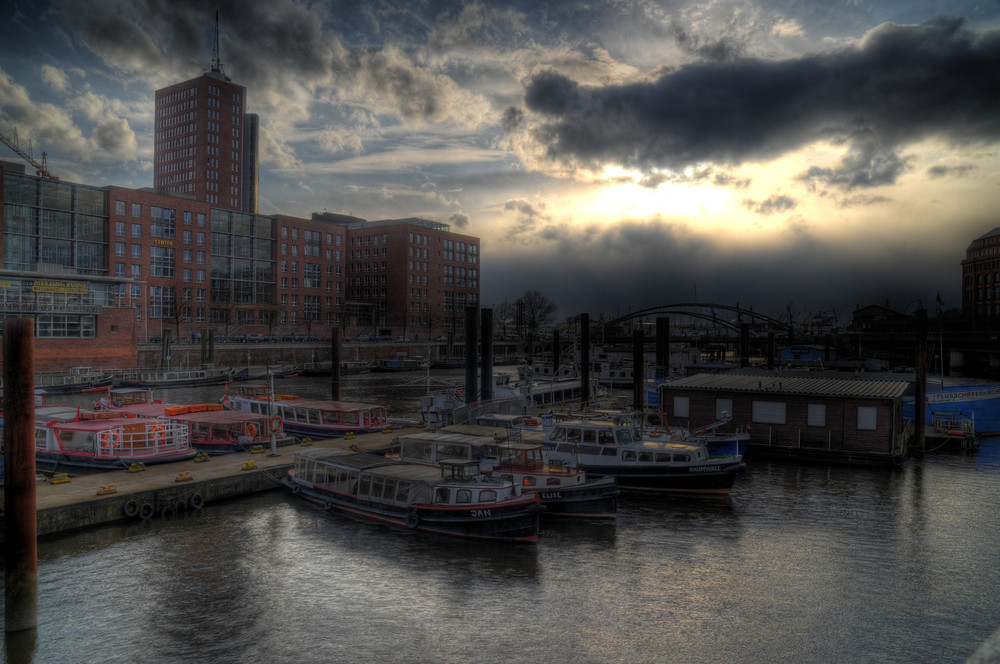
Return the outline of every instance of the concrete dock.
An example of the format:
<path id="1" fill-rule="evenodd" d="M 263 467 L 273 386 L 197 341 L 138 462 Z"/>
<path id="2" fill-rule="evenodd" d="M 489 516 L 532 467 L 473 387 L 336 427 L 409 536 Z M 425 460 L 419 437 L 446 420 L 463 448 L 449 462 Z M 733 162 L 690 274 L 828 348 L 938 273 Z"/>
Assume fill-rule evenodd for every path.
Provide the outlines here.
<path id="1" fill-rule="evenodd" d="M 37 534 L 43 536 L 125 520 L 166 518 L 181 512 L 203 509 L 213 502 L 280 487 L 282 479 L 293 464 L 294 454 L 302 445 L 277 447 L 277 456 L 271 456 L 269 447 L 260 453 L 243 452 L 209 457 L 207 461 L 192 460 L 151 465 L 138 472 L 121 470 L 72 477 L 63 482 L 48 480 L 36 486 Z M 374 451 L 388 450 L 398 435 L 422 430 L 415 427 L 385 432 L 359 435 L 352 439 L 338 438 L 311 442 L 311 446 Z"/>

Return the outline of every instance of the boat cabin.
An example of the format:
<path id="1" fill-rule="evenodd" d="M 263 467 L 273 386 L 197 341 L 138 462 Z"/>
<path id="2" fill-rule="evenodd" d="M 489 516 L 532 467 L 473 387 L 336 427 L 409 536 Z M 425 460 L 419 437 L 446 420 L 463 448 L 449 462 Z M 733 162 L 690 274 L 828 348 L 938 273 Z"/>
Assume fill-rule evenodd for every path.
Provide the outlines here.
<path id="1" fill-rule="evenodd" d="M 293 478 L 335 493 L 344 494 L 379 503 L 402 507 L 418 504 L 464 505 L 496 501 L 510 496 L 511 488 L 500 480 L 488 481 L 481 487 L 477 462 L 464 459 L 446 461 L 447 468 L 439 470 L 418 465 L 396 462 L 377 455 L 318 448 L 296 452 Z"/>
<path id="2" fill-rule="evenodd" d="M 623 425 L 612 421 L 584 420 L 569 420 L 555 424 L 545 437 L 545 442 L 566 443 L 573 445 L 588 446 L 597 446 L 597 451 L 588 453 L 600 454 L 600 447 L 613 447 L 617 445 L 630 445 L 641 442 L 643 438 L 640 427 Z"/>
<path id="3" fill-rule="evenodd" d="M 107 402 L 115 407 L 131 406 L 150 403 L 154 402 L 151 390 L 144 388 L 115 388 L 108 391 Z"/>
<path id="4" fill-rule="evenodd" d="M 418 433 L 399 436 L 400 458 L 405 461 L 424 465 L 439 466 L 444 459 L 461 459 L 467 461 L 475 460 L 477 464 L 483 461 L 492 459 L 495 463 L 500 461 L 502 444 L 491 437 L 475 436 L 453 433 Z"/>

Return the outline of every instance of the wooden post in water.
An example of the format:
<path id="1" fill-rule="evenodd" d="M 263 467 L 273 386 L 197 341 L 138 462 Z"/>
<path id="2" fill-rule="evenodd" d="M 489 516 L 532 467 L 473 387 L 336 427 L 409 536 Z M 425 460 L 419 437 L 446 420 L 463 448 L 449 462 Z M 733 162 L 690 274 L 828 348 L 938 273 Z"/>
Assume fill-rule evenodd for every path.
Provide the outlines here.
<path id="1" fill-rule="evenodd" d="M 335 326 L 332 331 L 331 352 L 332 361 L 331 374 L 331 399 L 335 401 L 341 400 L 341 366 L 340 362 L 341 346 L 341 331 L 339 326 Z"/>
<path id="2" fill-rule="evenodd" d="M 739 367 L 744 368 L 749 367 L 749 358 L 750 354 L 749 343 L 749 323 L 740 323 L 740 339 L 739 343 L 740 349 Z"/>
<path id="3" fill-rule="evenodd" d="M 561 340 L 559 330 L 553 330 L 553 341 L 552 374 L 553 378 L 558 378 L 561 361 Z"/>
<path id="4" fill-rule="evenodd" d="M 656 327 L 655 358 L 656 364 L 654 378 L 665 378 L 669 377 L 669 371 L 670 349 L 671 342 L 670 319 L 667 317 L 656 317 Z"/>
<path id="5" fill-rule="evenodd" d="M 581 313 L 580 318 L 580 361 L 581 365 L 580 369 L 581 385 L 581 405 L 586 406 L 590 401 L 590 371 L 591 367 L 590 356 L 590 325 L 588 313 Z"/>
<path id="6" fill-rule="evenodd" d="M 644 335 L 643 330 L 639 329 L 633 332 L 633 395 L 634 409 L 640 413 L 644 411 L 645 403 L 643 389 L 644 365 Z"/>
<path id="7" fill-rule="evenodd" d="M 914 416 L 915 430 L 915 440 L 916 454 L 923 455 L 926 444 L 926 397 L 927 375 L 927 311 L 921 307 L 916 312 L 915 382 Z"/>
<path id="8" fill-rule="evenodd" d="M 465 342 L 466 346 L 465 361 L 465 400 L 467 404 L 475 404 L 478 398 L 478 393 L 476 381 L 477 369 L 477 348 L 478 344 L 477 333 L 477 308 L 468 306 L 465 311 L 466 317 L 466 337 Z"/>
<path id="9" fill-rule="evenodd" d="M 34 406 L 33 320 L 26 318 L 4 318 L 3 323 L 3 403 L 4 425 L 3 433 L 5 476 L 4 496 L 5 600 L 5 630 L 11 632 L 37 628 L 37 538 Z"/>
<path id="10" fill-rule="evenodd" d="M 481 367 L 480 371 L 481 393 L 481 399 L 485 402 L 493 399 L 493 380 L 492 376 L 493 354 L 493 308 L 482 308 L 481 313 Z"/>

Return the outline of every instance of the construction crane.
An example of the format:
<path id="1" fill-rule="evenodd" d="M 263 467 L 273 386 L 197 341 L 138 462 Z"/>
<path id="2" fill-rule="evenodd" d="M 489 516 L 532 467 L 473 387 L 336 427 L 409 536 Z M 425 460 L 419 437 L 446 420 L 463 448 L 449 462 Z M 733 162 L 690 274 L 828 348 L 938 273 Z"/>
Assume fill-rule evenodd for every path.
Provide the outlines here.
<path id="1" fill-rule="evenodd" d="M 42 151 L 40 163 L 33 158 L 30 140 L 27 152 L 21 149 L 18 143 L 17 130 L 14 129 L 12 137 L 0 132 L 0 141 L 33 166 L 36 170 L 38 175 L 53 180 L 58 180 L 60 179 L 48 170 L 46 151 Z"/>

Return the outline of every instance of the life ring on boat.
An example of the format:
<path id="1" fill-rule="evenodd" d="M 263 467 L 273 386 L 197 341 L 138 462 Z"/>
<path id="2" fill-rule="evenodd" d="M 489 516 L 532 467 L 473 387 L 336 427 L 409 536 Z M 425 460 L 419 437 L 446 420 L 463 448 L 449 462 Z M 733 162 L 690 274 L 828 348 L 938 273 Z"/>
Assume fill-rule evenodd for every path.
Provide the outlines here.
<path id="1" fill-rule="evenodd" d="M 406 520 L 406 526 L 410 529 L 415 529 L 419 525 L 420 519 L 419 515 L 416 509 L 412 509 L 407 513 Z"/>
<path id="2" fill-rule="evenodd" d="M 281 418 L 277 415 L 273 415 L 269 421 L 270 431 L 276 434 L 280 432 L 281 426 Z"/>
<path id="3" fill-rule="evenodd" d="M 121 434 L 119 430 L 115 429 L 102 431 L 99 436 L 102 447 L 108 447 L 117 448 L 121 446 Z"/>
<path id="4" fill-rule="evenodd" d="M 151 436 L 157 444 L 162 443 L 165 437 L 165 428 L 161 425 L 155 425 L 151 430 Z"/>
<path id="5" fill-rule="evenodd" d="M 332 499 L 327 499 L 324 504 L 324 508 L 326 511 L 330 511 L 333 507 L 333 503 Z"/>
<path id="6" fill-rule="evenodd" d="M 155 510 L 152 504 L 148 503 L 144 503 L 139 510 L 139 517 L 145 520 L 151 519 L 155 511 Z"/>
<path id="7" fill-rule="evenodd" d="M 135 499 L 131 498 L 125 502 L 122 508 L 124 515 L 129 518 L 134 518 L 139 512 L 139 504 Z"/>
<path id="8" fill-rule="evenodd" d="M 194 493 L 189 497 L 188 503 L 192 509 L 201 509 L 204 504 L 204 500 L 203 496 L 199 493 Z"/>
<path id="9" fill-rule="evenodd" d="M 539 422 L 536 418 L 530 417 L 526 417 L 523 421 L 526 426 L 538 426 Z"/>
<path id="10" fill-rule="evenodd" d="M 292 484 L 291 489 L 292 494 L 294 495 L 298 495 L 301 491 L 301 485 L 297 484 Z"/>
<path id="11" fill-rule="evenodd" d="M 256 437 L 258 433 L 258 429 L 256 425 L 251 422 L 246 423 L 245 431 L 246 435 L 252 437 Z"/>
<path id="12" fill-rule="evenodd" d="M 456 397 L 461 400 L 464 400 L 464 391 L 460 389 L 457 389 L 455 393 Z"/>

